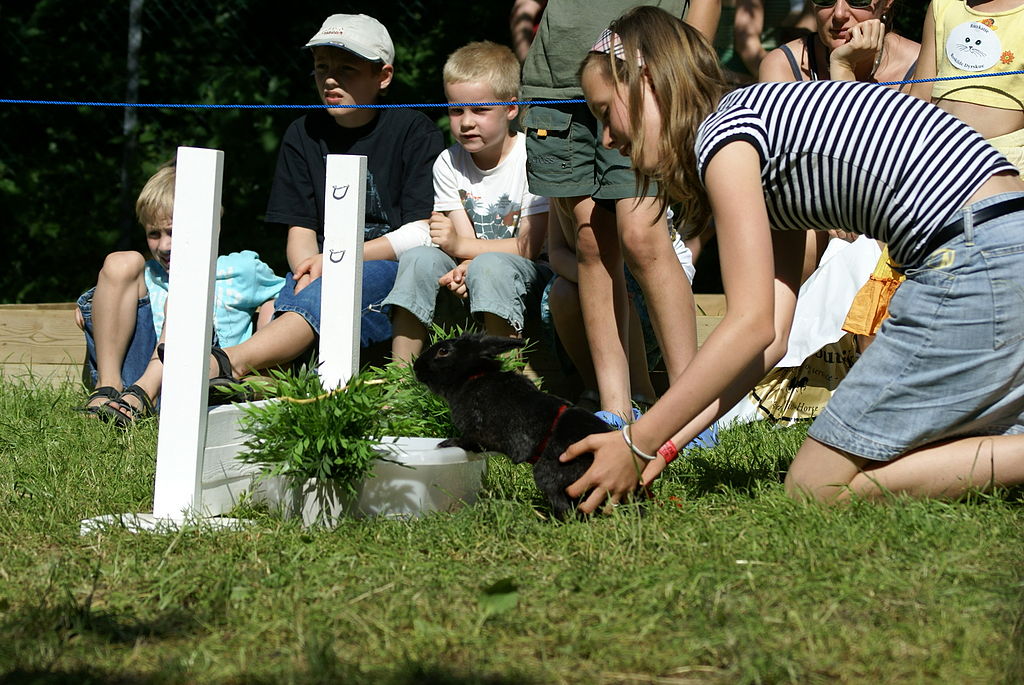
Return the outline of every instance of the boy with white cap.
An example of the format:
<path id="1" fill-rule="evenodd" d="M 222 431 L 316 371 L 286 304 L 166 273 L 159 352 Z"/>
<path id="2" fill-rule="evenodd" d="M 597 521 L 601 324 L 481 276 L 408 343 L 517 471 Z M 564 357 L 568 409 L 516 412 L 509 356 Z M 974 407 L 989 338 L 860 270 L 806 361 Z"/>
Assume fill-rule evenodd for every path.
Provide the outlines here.
<path id="1" fill-rule="evenodd" d="M 394 78 L 394 48 L 386 27 L 367 15 L 334 14 L 304 46 L 312 52 L 316 87 L 326 108 L 314 110 L 291 123 L 283 138 L 265 218 L 266 222 L 288 226 L 287 257 L 291 272 L 278 300 L 273 321 L 247 342 L 226 350 L 233 377 L 297 358 L 315 342 L 319 333 L 326 166 L 327 154 L 365 155 L 367 159 L 361 335 L 362 347 L 390 340 L 392 327 L 381 303 L 394 284 L 398 258 L 407 248 L 430 243 L 428 221 L 433 207 L 432 162 L 444 148 L 441 130 L 423 113 L 401 108 L 353 108 L 348 106 L 377 104 Z M 220 375 L 229 371 L 221 366 Z"/>

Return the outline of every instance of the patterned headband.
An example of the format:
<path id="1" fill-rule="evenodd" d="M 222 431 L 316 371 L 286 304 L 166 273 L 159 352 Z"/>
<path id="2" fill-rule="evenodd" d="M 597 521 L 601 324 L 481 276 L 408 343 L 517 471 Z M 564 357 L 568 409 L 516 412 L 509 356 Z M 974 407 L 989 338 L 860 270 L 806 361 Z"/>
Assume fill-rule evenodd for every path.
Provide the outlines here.
<path id="1" fill-rule="evenodd" d="M 625 62 L 625 51 L 622 39 L 617 33 L 613 32 L 610 28 L 606 28 L 592 47 L 590 51 L 607 54 L 611 54 L 616 58 Z M 639 50 L 637 50 L 637 63 L 638 67 L 644 67 L 644 60 Z"/>

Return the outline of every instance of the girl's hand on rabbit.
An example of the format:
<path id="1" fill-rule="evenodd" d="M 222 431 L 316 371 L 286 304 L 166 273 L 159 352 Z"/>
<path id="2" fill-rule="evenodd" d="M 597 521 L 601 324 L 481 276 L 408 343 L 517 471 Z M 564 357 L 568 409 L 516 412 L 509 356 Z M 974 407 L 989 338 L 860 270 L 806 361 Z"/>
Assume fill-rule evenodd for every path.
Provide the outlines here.
<path id="1" fill-rule="evenodd" d="M 592 434 L 570 446 L 558 459 L 562 462 L 567 462 L 586 452 L 593 452 L 594 462 L 582 478 L 566 488 L 567 495 L 572 498 L 578 498 L 589 492 L 588 498 L 579 505 L 579 511 L 585 514 L 590 514 L 596 511 L 608 501 L 613 505 L 618 503 L 636 490 L 645 463 L 634 456 L 626 445 L 621 434 L 617 431 Z"/>

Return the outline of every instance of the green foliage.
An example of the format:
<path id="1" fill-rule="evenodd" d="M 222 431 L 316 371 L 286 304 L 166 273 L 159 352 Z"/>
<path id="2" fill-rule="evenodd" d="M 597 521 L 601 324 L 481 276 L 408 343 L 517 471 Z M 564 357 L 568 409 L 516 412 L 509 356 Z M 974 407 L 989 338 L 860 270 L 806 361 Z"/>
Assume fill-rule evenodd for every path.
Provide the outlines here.
<path id="1" fill-rule="evenodd" d="M 0 104 L 0 241 L 0 302 L 70 301 L 94 283 L 106 253 L 120 249 L 146 250 L 143 234 L 134 218 L 134 201 L 146 178 L 181 145 L 219 148 L 225 151 L 221 253 L 252 248 L 280 274 L 286 270 L 284 230 L 262 224 L 280 139 L 289 123 L 303 113 L 296 110 L 254 110 L 136 109 L 136 133 L 126 130 L 123 108 Z M 300 48 L 332 12 L 365 13 L 379 18 L 389 29 L 396 47 L 396 75 L 387 98 L 390 103 L 442 103 L 441 66 L 449 53 L 470 40 L 508 41 L 508 7 L 503 3 L 482 2 L 455 6 L 412 0 L 352 0 L 334 8 L 311 0 L 182 0 L 178 2 L 144 2 L 141 20 L 138 102 L 147 103 L 316 105 L 309 54 Z M 128 89 L 128 3 L 103 0 L 41 0 L 37 2 L 3 3 L 0 13 L 0 73 L 4 73 L 4 98 L 122 102 Z M 446 113 L 443 108 L 423 110 L 435 120 Z"/>
<path id="2" fill-rule="evenodd" d="M 271 383 L 261 379 L 246 383 L 261 396 L 278 398 L 268 402 L 244 405 L 245 417 L 240 427 L 249 437 L 245 443 L 248 451 L 238 456 L 247 463 L 261 464 L 265 477 L 281 475 L 297 483 L 313 478 L 334 480 L 351 490 L 372 470 L 373 461 L 381 456 L 373 449 L 384 437 L 450 437 L 457 434 L 447 404 L 415 379 L 412 366 L 393 362 L 380 367 L 369 367 L 353 377 L 343 389 L 324 393 L 318 373 L 306 365 L 295 372 L 271 371 Z"/>
<path id="3" fill-rule="evenodd" d="M 254 520 L 242 529 L 220 530 L 200 525 L 165 534 L 136 534 L 114 528 L 82 537 L 80 520 L 103 514 L 152 511 L 157 425 L 150 421 L 124 431 L 74 412 L 85 392 L 0 380 L 0 681 L 14 683 L 433 683 L 510 685 L 572 682 L 736 684 L 789 683 L 1019 683 L 1024 663 L 1020 633 L 1024 591 L 1024 532 L 1021 495 L 1002 493 L 955 504 L 895 498 L 886 505 L 857 502 L 833 509 L 793 502 L 778 481 L 805 431 L 756 425 L 726 430 L 721 447 L 684 454 L 654 486 L 656 498 L 642 509 L 620 505 L 613 514 L 586 522 L 555 523 L 537 517 L 530 469 L 499 457 L 490 462 L 487 489 L 475 506 L 407 521 L 344 519 L 335 530 L 305 530 L 299 521 L 239 510 Z"/>
<path id="4" fill-rule="evenodd" d="M 303 367 L 294 375 L 274 371 L 278 400 L 246 405 L 240 429 L 249 436 L 244 443 L 247 449 L 238 456 L 245 463 L 260 464 L 264 477 L 283 476 L 297 485 L 310 479 L 331 480 L 355 494 L 357 485 L 372 471 L 374 461 L 380 456 L 374 447 L 380 443 L 386 423 L 381 421 L 380 394 L 369 389 L 370 374 L 363 373 L 353 377 L 345 387 L 325 394 L 319 377 L 313 368 Z"/>
<path id="5" fill-rule="evenodd" d="M 386 421 L 386 435 L 405 437 L 432 437 L 445 438 L 454 436 L 458 433 L 452 422 L 447 403 L 441 398 L 429 391 L 427 387 L 415 379 L 411 365 L 392 363 L 379 367 L 371 367 L 368 372 L 384 380 L 377 388 L 382 418 Z"/>

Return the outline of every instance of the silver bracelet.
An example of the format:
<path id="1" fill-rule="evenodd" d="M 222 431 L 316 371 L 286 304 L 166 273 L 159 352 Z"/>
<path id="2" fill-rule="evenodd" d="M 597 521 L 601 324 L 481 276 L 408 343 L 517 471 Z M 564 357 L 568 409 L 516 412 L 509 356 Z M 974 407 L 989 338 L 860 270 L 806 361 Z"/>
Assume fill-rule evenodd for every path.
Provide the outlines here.
<path id="1" fill-rule="evenodd" d="M 631 439 L 629 430 L 630 428 L 630 424 L 625 424 L 621 430 L 623 438 L 627 446 L 634 455 L 648 462 L 650 462 L 656 459 L 658 455 L 650 455 L 643 452 L 635 446 Z"/>

